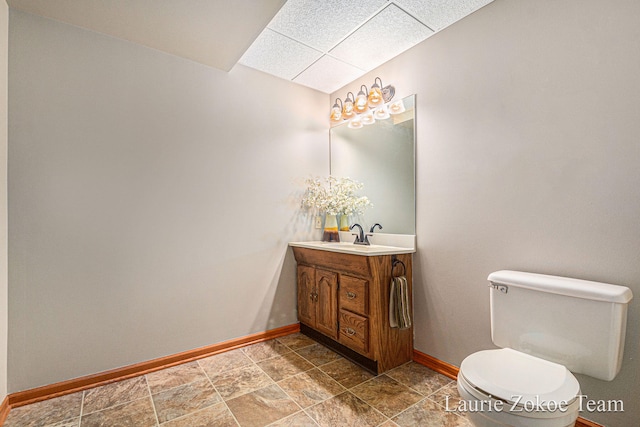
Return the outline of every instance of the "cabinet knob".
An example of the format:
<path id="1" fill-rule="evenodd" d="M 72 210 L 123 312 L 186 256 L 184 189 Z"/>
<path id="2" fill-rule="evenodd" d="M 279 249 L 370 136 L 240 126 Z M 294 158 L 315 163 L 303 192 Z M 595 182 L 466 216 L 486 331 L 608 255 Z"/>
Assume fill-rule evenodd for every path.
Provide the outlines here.
<path id="1" fill-rule="evenodd" d="M 352 336 L 356 334 L 356 331 L 354 329 L 350 328 L 345 328 L 344 331 L 346 335 Z"/>
<path id="2" fill-rule="evenodd" d="M 346 295 L 348 299 L 352 299 L 356 298 L 357 294 L 353 292 L 347 292 Z"/>
<path id="3" fill-rule="evenodd" d="M 317 301 L 318 299 L 318 294 L 314 292 L 313 291 L 310 295 L 311 302 L 312 301 Z"/>

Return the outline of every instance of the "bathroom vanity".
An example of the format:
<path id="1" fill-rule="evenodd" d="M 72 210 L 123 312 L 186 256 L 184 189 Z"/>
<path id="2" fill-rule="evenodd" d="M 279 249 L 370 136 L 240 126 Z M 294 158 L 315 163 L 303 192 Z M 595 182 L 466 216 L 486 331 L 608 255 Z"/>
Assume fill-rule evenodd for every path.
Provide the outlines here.
<path id="1" fill-rule="evenodd" d="M 381 373 L 411 360 L 413 355 L 413 327 L 403 329 L 391 328 L 389 318 L 390 290 L 392 276 L 404 275 L 407 279 L 411 313 L 412 267 L 412 249 L 407 249 L 376 245 L 363 247 L 342 243 L 302 242 L 291 244 L 297 264 L 298 304 L 298 316 L 301 326 L 301 332 L 333 349 L 374 373 Z"/>

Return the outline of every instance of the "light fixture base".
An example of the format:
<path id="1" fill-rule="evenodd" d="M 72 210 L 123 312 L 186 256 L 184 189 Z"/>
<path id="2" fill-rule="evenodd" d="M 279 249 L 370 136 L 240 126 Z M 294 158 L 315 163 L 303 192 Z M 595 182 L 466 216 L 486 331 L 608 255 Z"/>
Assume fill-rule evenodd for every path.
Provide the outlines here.
<path id="1" fill-rule="evenodd" d="M 385 103 L 389 102 L 394 96 L 395 94 L 395 87 L 391 85 L 388 85 L 382 88 L 382 96 Z"/>

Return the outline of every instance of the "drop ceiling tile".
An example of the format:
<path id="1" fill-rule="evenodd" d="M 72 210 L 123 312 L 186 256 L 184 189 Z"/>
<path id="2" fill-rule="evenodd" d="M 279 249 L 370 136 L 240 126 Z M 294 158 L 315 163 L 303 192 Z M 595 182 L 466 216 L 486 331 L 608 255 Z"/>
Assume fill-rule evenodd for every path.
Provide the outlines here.
<path id="1" fill-rule="evenodd" d="M 431 28 L 436 31 L 440 30 L 461 19 L 471 13 L 492 2 L 494 0 L 396 0 L 397 4 L 404 8 L 418 19 Z"/>
<path id="2" fill-rule="evenodd" d="M 311 87 L 326 93 L 331 93 L 344 86 L 363 75 L 365 71 L 352 66 L 334 58 L 325 55 L 307 69 L 292 81 L 300 84 Z"/>
<path id="3" fill-rule="evenodd" d="M 357 67 L 363 69 L 370 70 L 391 59 L 425 39 L 434 32 L 395 5 L 391 4 L 329 52 L 333 56 Z"/>
<path id="4" fill-rule="evenodd" d="M 322 56 L 322 53 L 305 45 L 266 28 L 241 58 L 239 62 L 244 65 L 286 79 L 291 80 L 302 71 L 315 61 Z"/>
<path id="5" fill-rule="evenodd" d="M 267 27 L 324 52 L 328 51 L 358 26 L 362 24 L 386 4 L 388 0 L 288 0 L 271 22 Z"/>

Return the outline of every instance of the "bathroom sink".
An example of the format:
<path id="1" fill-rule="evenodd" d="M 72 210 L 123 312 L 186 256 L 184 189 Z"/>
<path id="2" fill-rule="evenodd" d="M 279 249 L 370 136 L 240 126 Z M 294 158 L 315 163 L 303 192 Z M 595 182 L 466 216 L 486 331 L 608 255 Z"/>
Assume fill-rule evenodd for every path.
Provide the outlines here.
<path id="1" fill-rule="evenodd" d="M 414 253 L 416 249 L 403 247 L 380 245 L 373 244 L 369 245 L 357 245 L 350 242 L 329 242 L 313 241 L 311 242 L 294 242 L 290 243 L 290 246 L 294 246 L 336 252 L 363 255 L 368 256 L 385 255 L 409 253 Z"/>

